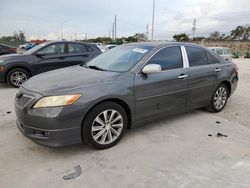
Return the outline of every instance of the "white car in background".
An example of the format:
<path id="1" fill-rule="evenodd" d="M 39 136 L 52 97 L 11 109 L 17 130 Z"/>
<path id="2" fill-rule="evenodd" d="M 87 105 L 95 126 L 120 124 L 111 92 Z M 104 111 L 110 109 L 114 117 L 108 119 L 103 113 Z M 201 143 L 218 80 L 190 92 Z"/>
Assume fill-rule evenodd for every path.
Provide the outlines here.
<path id="1" fill-rule="evenodd" d="M 232 61 L 232 54 L 229 48 L 223 47 L 208 47 L 208 49 L 209 49 L 225 59 L 228 60 Z"/>
<path id="2" fill-rule="evenodd" d="M 114 44 L 113 46 L 113 44 L 109 45 L 104 45 L 100 43 L 96 43 L 97 47 L 103 52 L 105 52 L 117 46 L 117 45 Z"/>

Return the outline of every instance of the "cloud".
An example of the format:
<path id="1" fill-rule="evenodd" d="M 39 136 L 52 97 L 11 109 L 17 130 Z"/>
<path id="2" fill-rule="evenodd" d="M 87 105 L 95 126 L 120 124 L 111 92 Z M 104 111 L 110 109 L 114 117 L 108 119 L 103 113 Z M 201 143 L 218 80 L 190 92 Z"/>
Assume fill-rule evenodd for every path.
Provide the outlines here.
<path id="1" fill-rule="evenodd" d="M 101 1 L 93 0 L 75 0 L 73 4 L 67 0 L 56 1 L 46 0 L 41 1 L 37 0 L 23 1 L 17 1 L 13 0 L 1 1 L 0 12 L 0 26 L 1 24 L 0 36 L 5 35 L 10 35 L 16 30 L 24 30 L 30 39 L 37 38 L 39 32 L 39 38 L 46 38 L 52 40 L 56 40 L 61 38 L 60 33 L 60 27 L 63 22 L 63 36 L 67 39 L 75 39 L 75 33 L 78 38 L 84 38 L 87 32 L 89 37 L 108 36 L 114 21 L 114 14 L 117 14 L 117 32 L 118 37 L 132 35 L 137 32 L 146 32 L 146 25 L 149 24 L 149 35 L 151 35 L 152 4 L 152 0 L 136 0 L 129 4 L 127 0 L 105 0 Z M 250 15 L 249 0 L 242 0 L 238 1 L 232 0 L 176 0 L 169 3 L 164 0 L 156 0 L 155 25 L 155 39 L 172 39 L 173 34 L 184 32 L 191 34 L 191 30 L 194 18 L 197 18 L 197 35 L 205 35 L 216 30 L 223 32 L 228 32 L 238 25 L 244 25 L 250 22 Z M 26 11 L 28 7 L 29 11 Z"/>
<path id="2" fill-rule="evenodd" d="M 227 33 L 235 27 L 239 25 L 244 25 L 249 23 L 250 14 L 250 10 L 246 10 L 245 7 L 249 7 L 249 0 L 242 0 L 236 3 L 235 0 L 213 0 L 209 1 L 205 0 L 200 0 L 198 1 L 189 1 L 185 6 L 178 10 L 172 11 L 163 12 L 159 15 L 158 19 L 158 23 L 156 26 L 156 32 L 159 38 L 167 38 L 171 39 L 173 34 L 184 32 L 191 34 L 194 19 L 196 18 L 196 31 L 197 35 L 207 35 L 212 32 L 216 30 L 221 32 L 225 32 Z"/>

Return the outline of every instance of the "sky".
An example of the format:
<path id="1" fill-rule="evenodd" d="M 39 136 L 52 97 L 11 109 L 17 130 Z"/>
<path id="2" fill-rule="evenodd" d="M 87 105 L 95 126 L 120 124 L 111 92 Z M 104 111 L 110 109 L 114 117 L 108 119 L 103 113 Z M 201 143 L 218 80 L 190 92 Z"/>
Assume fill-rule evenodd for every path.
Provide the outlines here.
<path id="1" fill-rule="evenodd" d="M 92 38 L 100 36 L 108 36 L 111 31 L 114 20 L 114 15 L 117 14 L 117 37 L 128 36 L 138 33 L 146 33 L 148 24 L 148 37 L 151 38 L 152 18 L 152 5 L 153 0 L 63 0 L 0 0 L 0 36 L 8 36 L 13 34 L 13 32 L 21 30 L 25 32 L 28 39 L 42 39 L 55 40 L 60 39 L 61 24 L 62 25 L 63 37 L 68 40 L 73 39 L 84 39 L 85 37 Z M 192 28 L 195 17 L 196 19 L 196 27 L 195 36 L 206 36 L 215 30 L 227 34 L 238 25 L 243 25 L 250 24 L 250 0 L 163 0 L 155 0 L 155 27 L 154 38 L 157 40 L 171 40 L 174 34 L 185 32 L 192 36 Z"/>

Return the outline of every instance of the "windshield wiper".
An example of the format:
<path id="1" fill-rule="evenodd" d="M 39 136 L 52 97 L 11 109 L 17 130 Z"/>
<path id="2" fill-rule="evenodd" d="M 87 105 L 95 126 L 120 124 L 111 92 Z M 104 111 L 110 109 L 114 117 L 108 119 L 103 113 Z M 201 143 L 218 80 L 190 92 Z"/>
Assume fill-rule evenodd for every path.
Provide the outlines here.
<path id="1" fill-rule="evenodd" d="M 91 65 L 86 67 L 89 68 L 97 70 L 106 71 L 106 70 L 100 67 L 96 66 L 93 66 Z"/>

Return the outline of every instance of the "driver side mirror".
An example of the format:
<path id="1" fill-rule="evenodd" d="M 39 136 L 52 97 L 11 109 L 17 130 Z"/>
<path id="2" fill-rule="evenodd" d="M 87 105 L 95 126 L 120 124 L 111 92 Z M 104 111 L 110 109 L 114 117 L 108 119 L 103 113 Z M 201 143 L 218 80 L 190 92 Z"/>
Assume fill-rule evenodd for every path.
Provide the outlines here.
<path id="1" fill-rule="evenodd" d="M 46 55 L 46 54 L 39 52 L 37 52 L 36 55 L 37 57 L 42 58 Z"/>
<path id="2" fill-rule="evenodd" d="M 145 66 L 142 70 L 142 71 L 144 74 L 157 73 L 162 71 L 161 65 L 157 64 L 149 64 Z"/>

